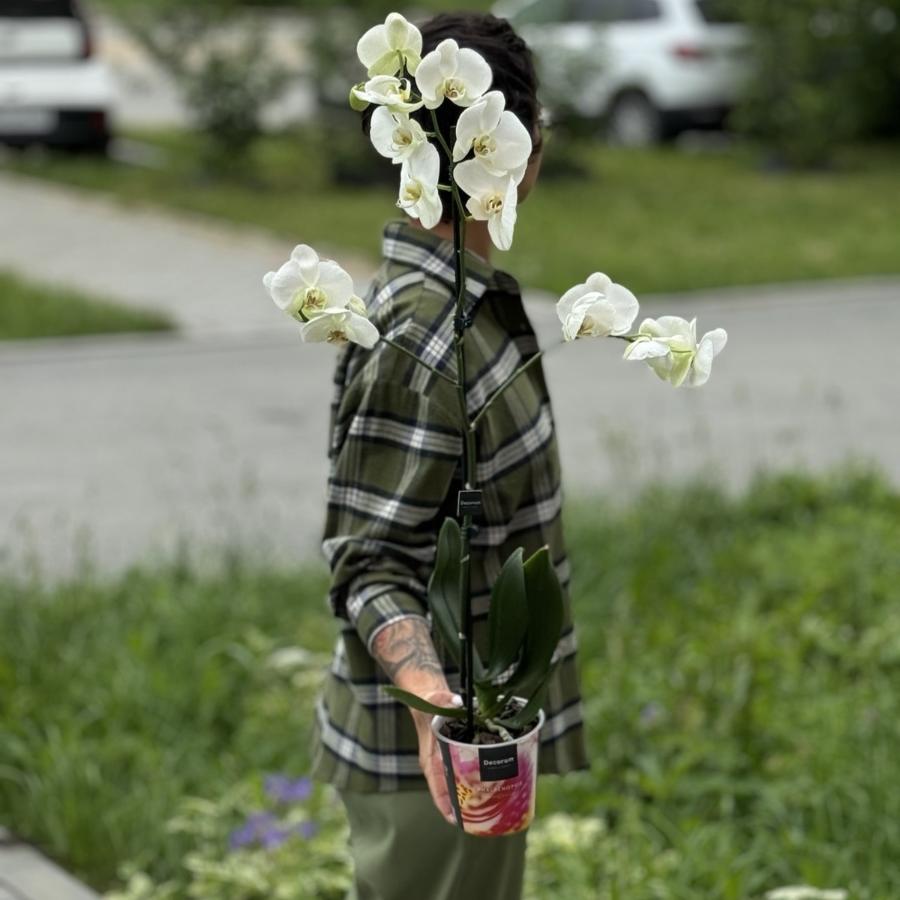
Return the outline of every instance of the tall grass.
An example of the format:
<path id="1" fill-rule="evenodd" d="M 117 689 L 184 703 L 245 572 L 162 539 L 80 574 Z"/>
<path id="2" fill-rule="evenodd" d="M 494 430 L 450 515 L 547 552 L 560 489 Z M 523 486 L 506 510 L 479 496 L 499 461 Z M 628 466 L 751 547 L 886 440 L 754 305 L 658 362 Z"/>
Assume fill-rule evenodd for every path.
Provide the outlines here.
<path id="1" fill-rule="evenodd" d="M 135 309 L 92 297 L 64 288 L 40 284 L 0 271 L 0 340 L 126 332 L 171 330 L 174 324 L 164 315 L 150 310 Z"/>
<path id="2" fill-rule="evenodd" d="M 900 572 L 900 496 L 876 475 L 846 471 L 820 480 L 797 475 L 763 477 L 737 500 L 703 484 L 649 489 L 626 509 L 599 500 L 572 507 L 567 523 L 574 573 L 574 598 L 592 769 L 588 772 L 541 781 L 529 883 L 536 898 L 760 898 L 768 888 L 798 882 L 850 889 L 851 900 L 890 900 L 900 882 Z M 276 574 L 233 560 L 220 575 L 198 577 L 188 565 L 131 573 L 117 581 L 48 587 L 5 579 L 0 594 L 0 819 L 102 888 L 114 882 L 119 863 L 132 859 L 157 879 L 179 878 L 192 836 L 164 828 L 187 794 L 215 799 L 255 772 L 305 770 L 314 681 L 287 680 L 266 663 L 276 648 L 299 645 L 312 652 L 312 673 L 326 663 L 335 627 L 325 607 L 326 574 L 318 567 Z M 589 842 L 575 840 L 554 812 L 596 825 Z"/>

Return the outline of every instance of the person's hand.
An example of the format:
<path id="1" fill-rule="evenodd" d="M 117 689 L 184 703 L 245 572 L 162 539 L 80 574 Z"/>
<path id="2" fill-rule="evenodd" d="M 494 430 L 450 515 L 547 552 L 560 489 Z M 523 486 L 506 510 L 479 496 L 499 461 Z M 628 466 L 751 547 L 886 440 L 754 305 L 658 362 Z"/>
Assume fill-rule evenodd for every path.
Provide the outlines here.
<path id="1" fill-rule="evenodd" d="M 451 803 L 441 754 L 437 741 L 431 728 L 432 715 L 416 710 L 411 710 L 418 735 L 419 745 L 419 761 L 435 806 L 448 823 L 457 825 Z M 448 690 L 434 690 L 420 696 L 429 702 L 442 707 L 461 706 L 462 702 L 459 696 Z"/>

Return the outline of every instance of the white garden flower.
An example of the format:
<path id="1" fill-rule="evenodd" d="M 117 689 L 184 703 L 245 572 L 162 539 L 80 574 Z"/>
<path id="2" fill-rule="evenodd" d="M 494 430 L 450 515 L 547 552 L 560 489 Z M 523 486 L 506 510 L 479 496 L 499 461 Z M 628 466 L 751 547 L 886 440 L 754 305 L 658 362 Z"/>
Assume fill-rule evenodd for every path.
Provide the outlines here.
<path id="1" fill-rule="evenodd" d="M 358 314 L 349 308 L 327 309 L 304 324 L 300 330 L 301 340 L 305 342 L 323 342 L 343 344 L 349 342 L 357 343 L 368 349 L 374 347 L 380 336 L 378 329 L 364 316 Z"/>
<path id="2" fill-rule="evenodd" d="M 420 109 L 423 105 L 422 101 L 411 101 L 412 92 L 409 80 L 387 75 L 378 75 L 366 82 L 355 86 L 351 92 L 351 98 L 356 99 L 358 107 L 364 104 L 374 104 L 387 107 L 392 113 L 408 113 Z"/>
<path id="3" fill-rule="evenodd" d="M 785 886 L 768 891 L 765 895 L 766 900 L 847 900 L 848 892 L 843 889 L 827 889 L 823 890 L 804 885 L 797 886 Z"/>
<path id="4" fill-rule="evenodd" d="M 508 250 L 511 245 L 517 217 L 517 184 L 513 175 L 499 176 L 490 174 L 477 160 L 469 160 L 456 165 L 453 175 L 457 185 L 468 195 L 467 208 L 476 220 L 487 221 L 489 233 L 494 244 L 501 250 Z"/>
<path id="5" fill-rule="evenodd" d="M 424 228 L 430 229 L 439 223 L 444 213 L 438 187 L 440 168 L 440 158 L 437 148 L 426 142 L 418 147 L 402 164 L 400 189 L 397 206 L 405 211 L 413 218 L 418 218 Z"/>
<path id="6" fill-rule="evenodd" d="M 360 60 L 367 68 L 367 73 L 370 78 L 379 75 L 395 75 L 402 70 L 405 65 L 410 74 L 415 74 L 421 60 L 422 38 L 420 31 L 400 14 L 393 12 L 388 15 L 383 25 L 378 25 L 371 28 L 359 39 L 357 46 L 357 53 Z"/>
<path id="7" fill-rule="evenodd" d="M 727 334 L 724 329 L 719 328 L 706 333 L 698 343 L 696 335 L 696 318 L 690 321 L 676 316 L 664 316 L 657 320 L 646 318 L 640 326 L 637 339 L 626 348 L 623 358 L 631 360 L 646 360 L 660 378 L 677 387 L 681 385 L 696 387 L 705 384 L 709 378 L 713 359 L 726 346 Z"/>
<path id="8" fill-rule="evenodd" d="M 572 341 L 579 337 L 618 335 L 627 334 L 638 314 L 639 304 L 633 293 L 623 286 L 615 283 L 607 275 L 598 272 L 591 275 L 585 283 L 577 284 L 566 292 L 557 303 L 557 313 L 562 325 L 563 335 L 566 341 Z"/>
<path id="9" fill-rule="evenodd" d="M 291 316 L 301 322 L 306 322 L 327 309 L 342 309 L 348 307 L 354 297 L 354 286 L 351 276 L 333 260 L 321 260 L 315 250 L 306 245 L 298 245 L 292 252 L 289 260 L 276 272 L 268 272 L 263 279 L 263 283 L 277 306 Z"/>
<path id="10" fill-rule="evenodd" d="M 492 79 L 492 72 L 489 65 L 480 54 L 469 48 L 460 48 L 455 39 L 449 38 L 439 43 L 437 48 L 423 58 L 416 72 L 416 83 L 426 108 L 437 109 L 445 98 L 459 106 L 469 107 L 489 89 Z"/>
<path id="11" fill-rule="evenodd" d="M 391 112 L 388 108 L 381 106 L 373 112 L 370 125 L 370 137 L 373 145 L 379 154 L 392 160 L 396 165 L 411 157 L 418 147 L 426 143 L 427 138 L 421 125 L 407 114 Z"/>
<path id="12" fill-rule="evenodd" d="M 453 152 L 454 162 L 462 161 L 473 148 L 476 158 L 489 173 L 500 176 L 512 173 L 517 183 L 521 181 L 533 148 L 532 138 L 523 124 L 514 113 L 505 110 L 505 98 L 501 91 L 490 91 L 461 113 L 456 128 L 456 140 Z"/>

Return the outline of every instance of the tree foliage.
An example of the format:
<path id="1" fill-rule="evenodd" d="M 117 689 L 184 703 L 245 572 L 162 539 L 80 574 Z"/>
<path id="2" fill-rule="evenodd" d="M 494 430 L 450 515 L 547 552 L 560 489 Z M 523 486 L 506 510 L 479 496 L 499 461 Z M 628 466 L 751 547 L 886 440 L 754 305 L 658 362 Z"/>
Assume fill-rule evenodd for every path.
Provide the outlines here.
<path id="1" fill-rule="evenodd" d="M 174 80 L 199 129 L 207 136 L 211 162 L 225 168 L 239 164 L 262 131 L 261 113 L 267 104 L 279 97 L 288 82 L 289 72 L 269 51 L 268 36 L 258 15 L 235 0 L 194 0 L 189 4 L 179 0 L 104 0 L 106 7 L 121 20 L 148 52 Z"/>
<path id="2" fill-rule="evenodd" d="M 900 0 L 800 0 L 787 4 L 774 0 L 738 0 L 742 17 L 753 29 L 756 57 L 755 74 L 748 94 L 734 118 L 739 130 L 765 141 L 781 163 L 797 166 L 827 165 L 836 147 L 859 138 L 900 134 Z"/>

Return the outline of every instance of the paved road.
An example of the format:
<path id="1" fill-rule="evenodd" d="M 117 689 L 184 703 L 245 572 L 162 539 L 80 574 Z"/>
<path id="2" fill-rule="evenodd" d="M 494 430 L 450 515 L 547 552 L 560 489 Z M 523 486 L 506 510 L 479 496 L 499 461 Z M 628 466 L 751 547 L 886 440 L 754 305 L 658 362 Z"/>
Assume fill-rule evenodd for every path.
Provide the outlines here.
<path id="1" fill-rule="evenodd" d="M 201 216 L 173 216 L 145 208 L 132 207 L 82 191 L 0 172 L 0 267 L 15 270 L 45 282 L 74 287 L 133 306 L 154 308 L 167 312 L 186 332 L 211 336 L 226 333 L 238 334 L 283 328 L 283 317 L 261 290 L 263 273 L 278 266 L 288 257 L 292 244 L 255 229 L 231 227 Z M 370 266 L 342 252 L 341 261 L 362 286 L 370 274 Z M 296 242 L 315 243 L 313 235 L 298 234 Z"/>
<path id="2" fill-rule="evenodd" d="M 0 510 L 0 542 L 7 564 L 20 570 L 27 560 L 38 560 L 47 574 L 62 575 L 86 555 L 108 572 L 135 560 L 170 554 L 182 537 L 196 550 L 238 544 L 288 563 L 316 553 L 321 523 L 332 352 L 327 346 L 299 346 L 288 324 L 283 330 L 240 336 L 49 341 L 0 349 Z M 740 487 L 759 466 L 799 465 L 819 470 L 851 456 L 875 459 L 900 483 L 900 424 L 896 416 L 895 339 L 900 323 L 900 280 L 872 280 L 840 284 L 644 299 L 644 313 L 699 314 L 701 327 L 725 326 L 731 337 L 707 387 L 698 391 L 672 390 L 641 364 L 620 361 L 620 343 L 581 341 L 549 353 L 546 362 L 569 495 L 604 489 L 624 496 L 653 475 L 677 481 L 698 473 Z M 551 305 L 533 298 L 528 307 L 543 339 L 556 334 Z"/>
<path id="3" fill-rule="evenodd" d="M 261 289 L 261 274 L 284 260 L 291 245 L 262 233 L 225 227 L 209 220 L 132 209 L 75 191 L 0 174 L 0 267 L 168 311 L 181 326 L 182 335 L 49 341 L 0 345 L 0 562 L 19 570 L 31 560 L 53 575 L 65 574 L 86 557 L 108 572 L 157 554 L 169 555 L 183 538 L 196 550 L 235 543 L 289 562 L 316 553 L 322 515 L 327 418 L 333 357 L 330 347 L 303 346 Z M 798 465 L 821 469 L 852 456 L 875 460 L 900 482 L 900 421 L 896 416 L 895 335 L 900 333 L 900 279 L 873 279 L 640 298 L 644 314 L 698 315 L 701 330 L 723 325 L 731 337 L 707 387 L 698 391 L 672 390 L 641 364 L 620 361 L 620 342 L 582 341 L 550 351 L 545 364 L 556 410 L 565 477 L 571 495 L 597 489 L 626 495 L 654 476 L 679 480 L 697 472 L 742 486 L 757 467 Z M 545 346 L 559 339 L 551 298 L 530 295 L 528 308 Z M 362 289 L 369 268 L 341 254 Z"/>

